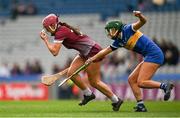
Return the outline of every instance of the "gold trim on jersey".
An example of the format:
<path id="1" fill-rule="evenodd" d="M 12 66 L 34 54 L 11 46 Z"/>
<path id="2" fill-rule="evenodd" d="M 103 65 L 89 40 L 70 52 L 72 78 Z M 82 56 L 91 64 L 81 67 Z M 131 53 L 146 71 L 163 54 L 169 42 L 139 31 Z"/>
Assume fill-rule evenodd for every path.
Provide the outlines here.
<path id="1" fill-rule="evenodd" d="M 135 31 L 137 32 L 129 38 L 125 46 L 125 48 L 130 49 L 128 50 L 132 50 L 136 44 L 138 40 L 143 34 L 144 33 L 142 33 L 138 30 L 139 31 Z"/>

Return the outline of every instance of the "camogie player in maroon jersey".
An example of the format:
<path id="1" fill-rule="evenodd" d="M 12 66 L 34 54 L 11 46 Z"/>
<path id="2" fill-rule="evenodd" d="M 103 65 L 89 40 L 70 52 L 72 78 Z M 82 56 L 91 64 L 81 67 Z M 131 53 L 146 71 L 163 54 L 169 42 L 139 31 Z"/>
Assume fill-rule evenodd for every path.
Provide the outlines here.
<path id="1" fill-rule="evenodd" d="M 80 67 L 85 63 L 88 58 L 93 56 L 99 52 L 102 48 L 94 41 L 89 37 L 87 35 L 83 34 L 75 28 L 65 23 L 60 22 L 58 17 L 54 14 L 50 14 L 44 18 L 42 22 L 45 30 L 55 37 L 54 39 L 54 43 L 50 43 L 47 34 L 41 30 L 40 35 L 41 39 L 42 39 L 51 53 L 55 56 L 57 56 L 63 44 L 67 49 L 74 49 L 78 51 L 79 55 L 76 56 L 72 62 L 68 71 L 67 77 L 68 76 L 72 74 Z M 123 102 L 120 98 L 117 97 L 105 83 L 101 81 L 100 70 L 100 60 L 98 61 L 97 59 L 96 63 L 94 63 L 88 66 L 85 71 L 86 71 L 88 76 L 90 85 L 95 88 L 97 89 L 109 98 L 112 102 L 113 109 L 114 111 L 118 111 L 120 107 Z M 79 75 L 75 75 L 71 80 L 82 90 L 84 95 L 84 99 L 78 104 L 81 106 L 86 104 L 91 100 L 95 99 L 95 96 L 85 83 L 81 79 Z"/>

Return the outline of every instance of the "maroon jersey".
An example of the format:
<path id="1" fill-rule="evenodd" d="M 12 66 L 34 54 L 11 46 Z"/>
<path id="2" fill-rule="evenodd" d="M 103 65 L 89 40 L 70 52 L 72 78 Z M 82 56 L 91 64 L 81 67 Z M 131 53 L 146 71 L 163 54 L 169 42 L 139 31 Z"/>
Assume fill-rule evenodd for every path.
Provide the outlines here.
<path id="1" fill-rule="evenodd" d="M 92 52 L 94 53 L 94 50 L 97 54 L 101 49 L 101 47 L 94 41 L 89 37 L 86 35 L 77 35 L 77 34 L 73 32 L 74 31 L 70 29 L 65 26 L 60 26 L 57 30 L 56 34 L 55 32 L 55 37 L 54 42 L 59 42 L 63 44 L 66 48 L 70 49 L 74 49 L 80 52 L 80 55 L 84 57 L 85 58 L 87 58 L 94 55 L 96 54 L 91 54 Z"/>

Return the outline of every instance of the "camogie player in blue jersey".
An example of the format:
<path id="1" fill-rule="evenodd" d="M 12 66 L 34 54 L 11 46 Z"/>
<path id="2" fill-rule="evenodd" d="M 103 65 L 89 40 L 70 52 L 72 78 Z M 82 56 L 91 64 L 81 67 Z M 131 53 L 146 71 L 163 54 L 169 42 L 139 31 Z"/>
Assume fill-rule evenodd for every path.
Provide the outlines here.
<path id="1" fill-rule="evenodd" d="M 162 51 L 161 50 L 154 42 L 141 32 L 139 30 L 146 22 L 147 21 L 145 16 L 139 11 L 134 11 L 134 16 L 138 17 L 140 19 L 136 22 L 131 24 L 125 24 L 120 21 L 111 21 L 106 24 L 105 29 L 109 38 L 115 41 L 112 44 L 106 48 L 102 50 L 94 56 L 90 58 L 86 61 L 86 64 L 89 64 L 94 61 L 105 57 L 108 54 L 112 52 L 121 47 L 131 50 L 140 54 L 144 57 L 144 60 L 139 64 L 137 66 L 134 70 L 129 76 L 128 81 L 132 89 L 134 95 L 137 101 L 137 106 L 136 104 L 135 111 L 138 112 L 146 112 L 147 110 L 144 104 L 142 94 L 140 90 L 140 88 L 146 88 L 150 89 L 155 88 L 159 88 L 164 90 L 164 99 L 165 101 L 169 99 L 170 97 L 171 91 L 173 87 L 173 84 L 169 83 L 162 83 L 152 80 L 151 79 L 159 67 L 163 64 L 164 60 L 164 56 Z"/>

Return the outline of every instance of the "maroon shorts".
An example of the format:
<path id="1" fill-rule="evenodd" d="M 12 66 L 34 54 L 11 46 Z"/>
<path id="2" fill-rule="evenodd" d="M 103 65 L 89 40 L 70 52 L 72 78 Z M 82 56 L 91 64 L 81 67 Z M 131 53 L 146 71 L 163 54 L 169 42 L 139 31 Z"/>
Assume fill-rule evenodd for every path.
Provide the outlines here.
<path id="1" fill-rule="evenodd" d="M 87 56 L 84 56 L 80 54 L 80 58 L 81 57 L 86 60 L 91 57 L 92 57 L 102 50 L 103 49 L 99 46 L 101 45 L 95 44 L 91 49 Z M 98 59 L 100 60 L 96 60 L 95 62 L 101 61 L 103 59 Z"/>

